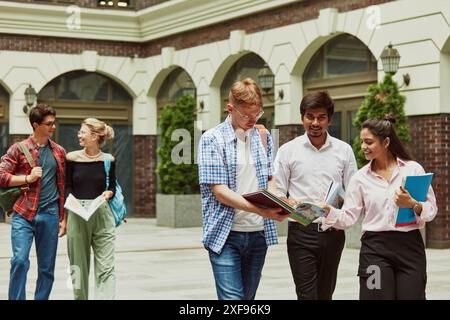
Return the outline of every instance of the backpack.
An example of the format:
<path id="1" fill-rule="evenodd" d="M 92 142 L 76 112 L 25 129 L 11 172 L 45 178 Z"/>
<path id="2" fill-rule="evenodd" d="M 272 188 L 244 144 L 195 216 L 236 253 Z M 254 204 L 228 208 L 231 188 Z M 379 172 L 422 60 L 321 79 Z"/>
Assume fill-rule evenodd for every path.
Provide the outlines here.
<path id="1" fill-rule="evenodd" d="M 20 196 L 22 196 L 25 192 L 29 190 L 28 184 L 25 184 L 21 186 L 11 187 L 0 187 L 0 206 L 5 212 L 9 217 L 13 211 L 13 207 Z M 28 162 L 32 168 L 36 166 L 35 162 L 31 155 L 29 151 L 23 142 L 19 142 L 18 144 L 21 150 L 24 154 Z"/>
<path id="2" fill-rule="evenodd" d="M 268 139 L 266 129 L 264 125 L 260 124 L 256 124 L 255 126 L 257 129 L 260 136 L 262 142 L 265 148 L 267 154 L 268 144 Z"/>
<path id="3" fill-rule="evenodd" d="M 122 189 L 119 184 L 116 178 L 116 186 L 114 196 L 113 198 L 108 200 L 108 202 L 114 217 L 116 227 L 120 225 L 123 221 L 126 223 L 125 217 L 127 214 L 124 198 L 122 191 Z M 112 158 L 110 154 L 104 152 L 104 164 L 106 175 L 106 191 L 109 187 L 109 175 Z"/>

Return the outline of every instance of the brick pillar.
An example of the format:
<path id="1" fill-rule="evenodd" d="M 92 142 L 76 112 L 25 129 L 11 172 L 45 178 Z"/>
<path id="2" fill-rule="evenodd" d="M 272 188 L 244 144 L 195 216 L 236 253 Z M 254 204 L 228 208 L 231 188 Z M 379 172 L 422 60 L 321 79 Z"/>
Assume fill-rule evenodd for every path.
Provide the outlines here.
<path id="1" fill-rule="evenodd" d="M 289 141 L 303 134 L 304 133 L 304 129 L 302 125 L 298 124 L 299 125 L 288 125 L 276 126 L 279 131 L 279 146 L 280 146 Z"/>
<path id="2" fill-rule="evenodd" d="M 12 135 L 13 134 L 9 135 L 9 145 L 11 145 L 17 142 L 19 142 L 23 140 L 28 138 L 30 136 L 27 134 L 18 134 Z"/>
<path id="3" fill-rule="evenodd" d="M 434 172 L 434 176 L 432 185 L 436 195 L 438 210 L 438 214 L 434 220 L 426 225 L 426 239 L 427 247 L 432 248 L 450 248 L 450 183 L 449 179 L 450 173 L 448 162 L 450 155 L 450 114 L 439 114 L 437 115 L 425 115 L 409 117 L 410 132 L 412 140 L 410 147 L 412 157 L 422 165 L 426 172 Z"/>
<path id="4" fill-rule="evenodd" d="M 157 158 L 156 154 L 157 142 L 157 135 L 149 135 L 145 136 L 133 136 L 134 144 L 133 148 L 134 156 L 134 208 L 133 217 L 156 217 L 156 192 L 157 188 L 156 169 Z"/>

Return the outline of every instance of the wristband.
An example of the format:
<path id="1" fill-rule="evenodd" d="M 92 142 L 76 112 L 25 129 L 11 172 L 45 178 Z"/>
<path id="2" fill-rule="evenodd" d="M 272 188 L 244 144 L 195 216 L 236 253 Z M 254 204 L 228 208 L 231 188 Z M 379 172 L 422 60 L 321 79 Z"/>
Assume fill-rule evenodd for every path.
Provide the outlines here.
<path id="1" fill-rule="evenodd" d="M 413 212 L 416 213 L 416 208 L 417 210 L 420 206 L 418 201 L 416 201 L 416 203 L 412 208 Z"/>

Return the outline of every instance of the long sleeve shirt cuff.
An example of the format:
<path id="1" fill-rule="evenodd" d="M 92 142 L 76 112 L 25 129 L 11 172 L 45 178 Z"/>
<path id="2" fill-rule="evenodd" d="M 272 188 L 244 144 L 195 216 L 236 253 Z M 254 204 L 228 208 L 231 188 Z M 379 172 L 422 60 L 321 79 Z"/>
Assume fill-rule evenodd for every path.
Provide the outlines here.
<path id="1" fill-rule="evenodd" d="M 337 221 L 338 217 L 338 209 L 334 208 L 331 208 L 330 212 L 327 215 L 322 221 L 322 225 L 321 227 L 324 231 L 334 226 L 334 225 Z"/>
<path id="2" fill-rule="evenodd" d="M 416 215 L 417 217 L 417 222 L 420 224 L 432 221 L 436 214 L 435 213 L 432 205 L 428 202 L 421 202 L 422 206 L 422 211 L 420 215 Z"/>

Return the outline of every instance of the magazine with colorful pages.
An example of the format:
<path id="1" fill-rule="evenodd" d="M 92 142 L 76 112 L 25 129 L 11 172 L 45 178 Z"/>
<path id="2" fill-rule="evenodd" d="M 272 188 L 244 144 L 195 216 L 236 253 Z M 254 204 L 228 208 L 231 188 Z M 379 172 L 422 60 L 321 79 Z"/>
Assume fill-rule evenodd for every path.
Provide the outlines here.
<path id="1" fill-rule="evenodd" d="M 263 189 L 256 192 L 241 195 L 250 202 L 260 207 L 267 208 L 281 208 L 282 210 L 280 214 L 289 214 L 291 218 L 306 226 L 308 225 L 318 218 L 324 216 L 326 212 L 322 207 L 322 204 L 316 203 L 308 200 L 299 202 L 297 205 L 293 206 L 287 203 L 268 190 Z M 324 203 L 332 205 L 334 203 L 339 209 L 342 205 L 343 201 L 343 191 L 339 184 L 335 183 L 331 183 L 328 190 Z"/>

